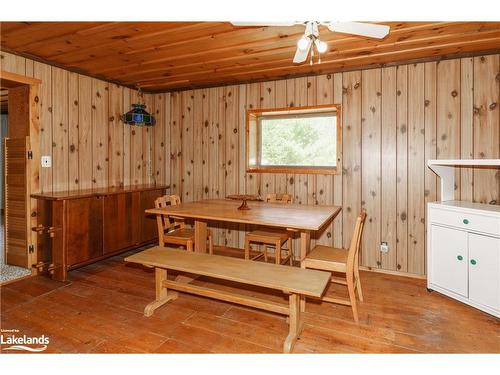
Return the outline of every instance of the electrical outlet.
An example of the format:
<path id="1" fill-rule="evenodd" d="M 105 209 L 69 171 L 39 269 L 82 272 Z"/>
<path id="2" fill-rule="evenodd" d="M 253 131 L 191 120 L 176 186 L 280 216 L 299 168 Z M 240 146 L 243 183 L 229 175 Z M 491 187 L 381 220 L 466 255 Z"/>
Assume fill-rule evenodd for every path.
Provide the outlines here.
<path id="1" fill-rule="evenodd" d="M 41 156 L 41 164 L 42 168 L 50 168 L 51 166 L 51 156 Z"/>
<path id="2" fill-rule="evenodd" d="M 381 242 L 380 245 L 380 252 L 384 253 L 388 253 L 389 249 L 389 246 L 387 242 Z"/>

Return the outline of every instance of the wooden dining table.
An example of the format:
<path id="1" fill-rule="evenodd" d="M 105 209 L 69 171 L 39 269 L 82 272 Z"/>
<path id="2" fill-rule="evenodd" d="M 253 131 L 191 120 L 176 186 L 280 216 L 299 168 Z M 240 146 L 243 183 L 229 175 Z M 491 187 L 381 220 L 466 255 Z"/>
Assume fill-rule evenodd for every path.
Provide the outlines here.
<path id="1" fill-rule="evenodd" d="M 342 209 L 338 206 L 324 205 L 309 206 L 311 205 L 270 203 L 266 202 L 247 202 L 251 210 L 237 210 L 242 202 L 225 199 L 208 199 L 159 208 L 147 209 L 145 213 L 166 215 L 179 218 L 194 220 L 195 238 L 194 250 L 197 252 L 206 253 L 207 223 L 211 221 L 236 223 L 284 229 L 300 233 L 300 260 L 302 261 L 310 250 L 311 233 L 322 229 L 332 221 Z"/>

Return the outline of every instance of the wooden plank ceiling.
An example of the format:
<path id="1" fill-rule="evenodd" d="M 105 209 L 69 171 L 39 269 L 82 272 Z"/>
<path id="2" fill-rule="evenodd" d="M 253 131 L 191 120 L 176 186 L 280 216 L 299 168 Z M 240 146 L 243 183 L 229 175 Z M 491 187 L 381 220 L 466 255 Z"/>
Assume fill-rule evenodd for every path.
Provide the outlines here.
<path id="1" fill-rule="evenodd" d="M 327 42 L 329 47 L 327 53 L 323 54 L 321 64 L 294 65 L 292 61 L 297 41 L 304 32 L 304 27 L 300 25 L 289 27 L 236 27 L 226 22 L 2 22 L 0 36 L 2 49 L 53 64 L 68 69 L 128 86 L 140 86 L 146 91 L 166 91 L 291 77 L 309 74 L 318 74 L 417 59 L 459 55 L 467 53 L 497 51 L 500 47 L 500 22 L 384 22 L 392 28 L 390 34 L 383 41 L 332 32 L 323 27 L 319 30 L 321 39 Z"/>

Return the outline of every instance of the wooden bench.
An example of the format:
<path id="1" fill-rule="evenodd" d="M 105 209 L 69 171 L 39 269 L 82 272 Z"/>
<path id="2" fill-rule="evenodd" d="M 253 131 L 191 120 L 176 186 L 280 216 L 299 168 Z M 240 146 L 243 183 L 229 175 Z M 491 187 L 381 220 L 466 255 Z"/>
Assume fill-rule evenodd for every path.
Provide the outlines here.
<path id="1" fill-rule="evenodd" d="M 176 291 L 189 293 L 265 310 L 289 316 L 289 333 L 284 343 L 284 352 L 289 354 L 300 333 L 302 326 L 300 302 L 303 297 L 321 297 L 330 279 L 330 274 L 325 272 L 251 261 L 229 257 L 190 252 L 158 246 L 125 258 L 127 262 L 136 263 L 155 268 L 156 294 L 156 299 L 145 307 L 144 316 L 151 316 L 156 309 L 177 297 Z M 288 295 L 289 303 L 285 304 L 236 293 L 223 291 L 167 279 L 167 270 L 172 270 L 250 285 L 279 290 Z"/>

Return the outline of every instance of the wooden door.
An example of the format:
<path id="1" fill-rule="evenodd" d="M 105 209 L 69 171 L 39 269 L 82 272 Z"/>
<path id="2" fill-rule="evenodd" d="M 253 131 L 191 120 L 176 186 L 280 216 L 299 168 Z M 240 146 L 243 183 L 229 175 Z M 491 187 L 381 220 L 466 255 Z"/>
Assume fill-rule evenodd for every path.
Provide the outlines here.
<path id="1" fill-rule="evenodd" d="M 484 235 L 473 234 L 469 233 L 469 299 L 496 310 L 500 310 L 500 239 Z"/>
<path id="2" fill-rule="evenodd" d="M 5 256 L 7 264 L 18 266 L 26 268 L 30 268 L 28 246 L 27 209 L 27 160 L 28 138 L 26 137 L 15 139 L 5 139 L 4 150 L 5 172 Z"/>
<path id="3" fill-rule="evenodd" d="M 88 198 L 76 199 L 65 201 L 66 207 L 66 223 L 65 227 L 66 233 L 66 241 L 67 263 L 69 267 L 97 258 L 103 255 L 103 251 L 102 247 L 103 241 L 102 223 L 103 213 L 102 197 L 92 197 Z"/>
<path id="4" fill-rule="evenodd" d="M 141 211 L 140 213 L 142 230 L 141 231 L 141 242 L 145 242 L 153 240 L 158 237 L 158 230 L 156 221 L 156 217 L 153 215 L 147 214 L 143 211 L 150 208 L 154 208 L 154 202 L 156 199 L 164 194 L 164 190 L 157 190 L 142 191 L 140 194 Z"/>
<path id="5" fill-rule="evenodd" d="M 105 254 L 120 250 L 134 245 L 140 241 L 140 229 L 141 215 L 139 201 L 139 193 L 138 192 L 127 193 L 110 195 L 103 198 L 103 253 Z"/>
<path id="6" fill-rule="evenodd" d="M 431 226 L 431 247 L 430 272 L 431 282 L 450 291 L 461 295 L 467 297 L 468 291 L 467 258 L 468 260 L 467 237 L 467 232 L 435 225 Z"/>

